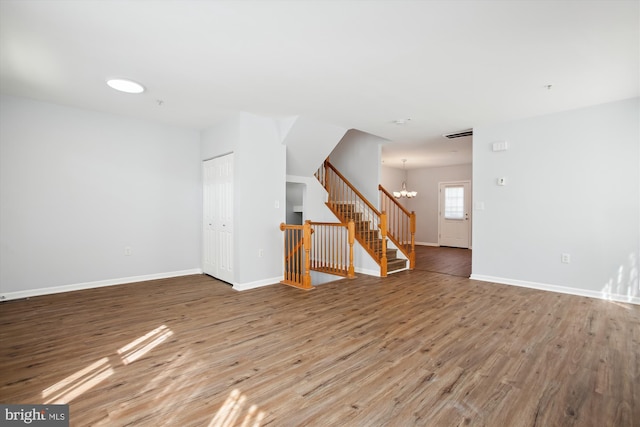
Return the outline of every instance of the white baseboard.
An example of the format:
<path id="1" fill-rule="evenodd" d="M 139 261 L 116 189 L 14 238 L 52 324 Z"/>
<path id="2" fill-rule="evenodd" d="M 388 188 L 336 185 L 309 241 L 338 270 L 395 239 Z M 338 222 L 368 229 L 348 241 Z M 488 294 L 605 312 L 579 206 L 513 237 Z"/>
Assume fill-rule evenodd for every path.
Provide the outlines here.
<path id="1" fill-rule="evenodd" d="M 284 278 L 283 276 L 279 276 L 273 278 L 240 284 L 236 283 L 233 284 L 233 289 L 237 291 L 243 291 L 256 288 L 267 286 L 280 283 Z"/>
<path id="2" fill-rule="evenodd" d="M 602 292 L 569 287 L 532 282 L 498 277 L 472 274 L 469 279 L 482 281 L 523 287 L 541 290 L 594 298 L 625 303 L 640 304 L 640 297 L 635 297 L 623 295 L 609 294 Z"/>
<path id="3" fill-rule="evenodd" d="M 437 243 L 419 242 L 415 242 L 416 245 L 427 246 L 438 247 L 441 246 Z"/>
<path id="4" fill-rule="evenodd" d="M 138 282 L 183 276 L 197 274 L 202 274 L 202 269 L 185 270 L 129 277 L 89 282 L 28 290 L 4 293 L 0 295 L 0 301 L 5 301 L 66 292 L 96 288 Z"/>
<path id="5" fill-rule="evenodd" d="M 404 271 L 408 271 L 409 269 L 409 267 L 406 267 L 398 270 L 390 271 L 387 272 L 388 275 L 398 273 Z"/>
<path id="6" fill-rule="evenodd" d="M 378 277 L 380 277 L 380 271 L 378 270 L 373 270 L 355 267 L 354 270 L 357 273 Z"/>
<path id="7" fill-rule="evenodd" d="M 435 247 L 439 247 L 442 246 L 438 243 L 420 242 L 415 242 L 416 245 L 425 246 Z M 472 246 L 469 246 L 468 249 L 471 250 L 472 250 Z"/>

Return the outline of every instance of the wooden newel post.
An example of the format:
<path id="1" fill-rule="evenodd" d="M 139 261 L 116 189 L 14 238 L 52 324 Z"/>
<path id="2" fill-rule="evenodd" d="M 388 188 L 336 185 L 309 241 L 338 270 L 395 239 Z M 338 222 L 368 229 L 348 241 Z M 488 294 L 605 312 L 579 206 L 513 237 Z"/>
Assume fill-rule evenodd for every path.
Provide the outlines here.
<path id="1" fill-rule="evenodd" d="M 416 259 L 415 244 L 416 222 L 416 215 L 414 211 L 412 211 L 410 217 L 410 224 L 411 242 L 411 246 L 409 260 L 409 267 L 411 270 L 415 268 Z"/>
<path id="2" fill-rule="evenodd" d="M 381 246 L 381 277 L 386 277 L 387 275 L 387 216 L 386 212 L 382 212 L 380 218 L 380 227 L 382 239 Z"/>
<path id="3" fill-rule="evenodd" d="M 280 283 L 285 283 L 288 278 L 287 265 L 287 244 L 286 246 L 287 239 L 286 232 L 284 235 L 284 246 L 283 244 L 284 253 L 283 262 L 284 260 L 283 273 L 283 281 Z M 285 228 L 285 223 L 281 223 L 279 229 L 284 232 Z"/>
<path id="4" fill-rule="evenodd" d="M 323 184 L 325 189 L 328 191 L 329 189 L 329 183 L 328 168 L 327 164 L 329 161 L 329 157 L 327 157 L 327 158 L 323 163 L 323 170 L 324 180 Z"/>
<path id="5" fill-rule="evenodd" d="M 355 278 L 354 263 L 354 254 L 355 232 L 355 224 L 353 220 L 354 219 L 350 219 L 348 223 L 348 233 L 349 255 L 349 262 L 347 276 L 349 278 Z"/>
<path id="6" fill-rule="evenodd" d="M 304 274 L 302 280 L 302 287 L 305 289 L 311 289 L 312 287 L 311 283 L 310 268 L 310 260 L 311 238 L 311 227 L 310 220 L 307 220 L 303 227 L 303 239 L 304 257 L 305 255 L 304 264 Z"/>

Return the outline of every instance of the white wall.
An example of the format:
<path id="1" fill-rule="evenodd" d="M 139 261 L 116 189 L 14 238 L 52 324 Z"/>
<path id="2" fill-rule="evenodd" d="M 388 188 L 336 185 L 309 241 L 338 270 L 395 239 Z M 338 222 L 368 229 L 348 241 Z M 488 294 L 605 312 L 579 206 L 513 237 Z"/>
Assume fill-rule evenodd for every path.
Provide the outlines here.
<path id="1" fill-rule="evenodd" d="M 380 169 L 380 184 L 384 187 L 390 192 L 396 191 L 400 190 L 402 182 L 407 179 L 407 170 L 403 169 L 395 168 L 383 165 Z"/>
<path id="2" fill-rule="evenodd" d="M 640 203 L 639 102 L 637 98 L 629 100 L 506 123 L 474 128 L 473 165 L 474 203 L 484 203 L 484 210 L 474 210 L 473 234 L 473 278 L 640 303 L 638 277 L 640 246 Z M 491 143 L 506 140 L 510 149 L 502 152 L 492 152 Z M 571 264 L 561 263 L 561 253 L 571 254 Z M 497 177 L 507 177 L 507 186 L 496 186 Z"/>
<path id="3" fill-rule="evenodd" d="M 235 208 L 235 234 L 237 238 L 236 253 L 236 277 L 239 284 L 236 288 L 246 287 L 251 283 L 267 281 L 278 284 L 283 274 L 283 237 L 279 227 L 286 219 L 286 148 L 281 142 L 277 120 L 243 113 L 240 118 L 240 135 L 239 144 L 236 151 L 235 190 L 236 203 Z M 265 252 L 262 258 L 258 257 L 259 248 Z"/>
<path id="4" fill-rule="evenodd" d="M 410 211 L 415 211 L 416 215 L 416 243 L 427 245 L 438 245 L 438 211 L 439 183 L 450 181 L 463 181 L 472 179 L 472 164 L 430 168 L 412 169 L 408 171 L 407 188 L 418 193 L 417 197 L 406 201 L 404 206 Z"/>
<path id="5" fill-rule="evenodd" d="M 292 118 L 283 119 L 279 121 L 280 133 L 283 137 L 283 142 L 286 146 L 287 165 L 286 174 L 300 176 L 312 176 L 322 164 L 328 155 L 346 133 L 347 129 L 330 124 L 310 119 L 306 117 L 298 116 L 294 122 Z"/>
<path id="6" fill-rule="evenodd" d="M 403 181 L 407 181 L 408 176 L 406 169 L 401 169 L 385 166 L 383 165 L 380 169 L 380 183 L 385 189 L 391 193 L 395 191 L 401 191 L 401 186 Z M 396 199 L 402 206 L 406 208 L 408 199 L 404 198 L 399 198 L 401 199 Z M 409 187 L 409 184 L 407 183 L 408 188 L 413 189 L 413 187 Z"/>
<path id="7" fill-rule="evenodd" d="M 210 127 L 201 132 L 201 152 L 202 160 L 208 160 L 215 157 L 219 157 L 225 154 L 229 154 L 235 150 L 239 140 L 240 124 L 240 114 L 236 114 L 230 119 Z"/>
<path id="8" fill-rule="evenodd" d="M 9 298 L 56 292 L 153 276 L 179 274 L 186 271 L 197 272 L 200 267 L 200 146 L 197 132 L 106 114 L 71 108 L 19 98 L 2 96 L 0 100 L 0 280 L 0 295 Z M 124 256 L 125 246 L 132 247 L 132 256 Z"/>
<path id="9" fill-rule="evenodd" d="M 370 202 L 378 207 L 377 203 L 378 199 L 378 184 L 380 183 L 381 145 L 388 142 L 388 140 L 363 132 L 357 130 L 351 129 L 344 136 L 330 154 L 330 161 Z"/>
<path id="10" fill-rule="evenodd" d="M 286 149 L 281 140 L 281 124 L 276 120 L 241 112 L 236 118 L 217 125 L 202 132 L 202 160 L 215 157 L 234 151 L 235 155 L 234 174 L 234 288 L 240 290 L 280 282 L 283 271 L 283 240 L 279 225 L 286 220 Z M 258 257 L 261 249 L 264 256 Z"/>

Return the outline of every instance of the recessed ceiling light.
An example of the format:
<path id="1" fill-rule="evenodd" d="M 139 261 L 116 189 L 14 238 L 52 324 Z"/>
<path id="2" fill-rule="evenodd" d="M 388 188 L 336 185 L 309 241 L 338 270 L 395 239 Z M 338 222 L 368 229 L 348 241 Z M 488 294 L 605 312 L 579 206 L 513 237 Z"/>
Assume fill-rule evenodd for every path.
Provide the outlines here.
<path id="1" fill-rule="evenodd" d="M 140 84 L 134 81 L 120 78 L 114 79 L 107 79 L 107 85 L 116 90 L 127 93 L 138 94 L 144 92 L 145 88 Z"/>

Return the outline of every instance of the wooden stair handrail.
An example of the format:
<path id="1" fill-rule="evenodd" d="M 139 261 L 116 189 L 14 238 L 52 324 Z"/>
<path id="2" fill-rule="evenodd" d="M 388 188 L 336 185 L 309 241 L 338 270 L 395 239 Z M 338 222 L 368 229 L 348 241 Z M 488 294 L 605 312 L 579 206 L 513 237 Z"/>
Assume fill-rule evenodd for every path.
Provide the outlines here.
<path id="1" fill-rule="evenodd" d="M 354 185 L 343 175 L 327 160 L 323 163 L 332 170 L 338 177 L 344 181 L 347 185 L 377 216 L 381 216 L 381 212 L 371 204 L 365 196 L 360 193 Z"/>
<path id="2" fill-rule="evenodd" d="M 381 185 L 379 183 L 378 187 L 379 191 L 383 192 L 390 200 L 394 202 L 396 206 L 404 212 L 407 216 L 411 216 L 411 212 L 410 212 L 396 200 L 394 196 Z"/>

